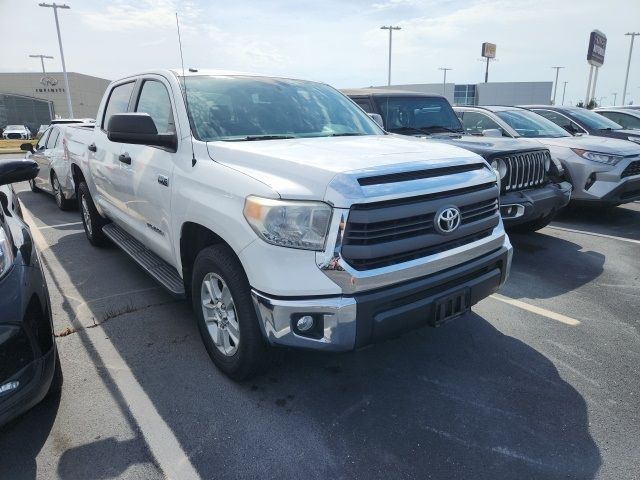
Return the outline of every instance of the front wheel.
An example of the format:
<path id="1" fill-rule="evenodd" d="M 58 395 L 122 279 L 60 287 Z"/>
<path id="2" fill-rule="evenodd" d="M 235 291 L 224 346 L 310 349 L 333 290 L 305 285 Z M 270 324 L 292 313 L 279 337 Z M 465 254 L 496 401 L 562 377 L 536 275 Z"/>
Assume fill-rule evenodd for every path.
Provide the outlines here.
<path id="1" fill-rule="evenodd" d="M 556 212 L 554 212 L 535 220 L 518 224 L 508 228 L 509 232 L 520 233 L 529 233 L 534 232 L 543 228 L 547 226 L 556 217 Z"/>
<path id="2" fill-rule="evenodd" d="M 86 236 L 90 243 L 95 246 L 103 246 L 108 243 L 108 239 L 101 229 L 108 222 L 99 214 L 91 197 L 88 186 L 85 182 L 81 182 L 78 187 L 78 193 L 77 195 L 83 224 Z"/>
<path id="3" fill-rule="evenodd" d="M 204 248 L 198 255 L 194 264 L 192 280 L 192 300 L 199 330 L 207 351 L 214 364 L 224 373 L 235 380 L 243 380 L 251 377 L 266 369 L 270 362 L 270 349 L 261 332 L 255 310 L 253 306 L 249 284 L 243 269 L 232 250 L 223 244 Z"/>

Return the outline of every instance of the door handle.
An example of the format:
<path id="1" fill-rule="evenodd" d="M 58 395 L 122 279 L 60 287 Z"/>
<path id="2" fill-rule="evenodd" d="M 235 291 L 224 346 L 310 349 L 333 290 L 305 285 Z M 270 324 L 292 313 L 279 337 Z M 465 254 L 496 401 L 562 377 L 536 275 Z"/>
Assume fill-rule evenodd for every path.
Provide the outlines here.
<path id="1" fill-rule="evenodd" d="M 130 165 L 131 163 L 131 158 L 128 153 L 122 153 L 124 154 L 120 154 L 119 157 L 118 156 L 120 162 Z"/>
<path id="2" fill-rule="evenodd" d="M 98 151 L 97 150 L 97 148 L 95 144 L 96 143 L 93 143 L 91 144 L 87 147 L 89 151 L 94 152 Z"/>

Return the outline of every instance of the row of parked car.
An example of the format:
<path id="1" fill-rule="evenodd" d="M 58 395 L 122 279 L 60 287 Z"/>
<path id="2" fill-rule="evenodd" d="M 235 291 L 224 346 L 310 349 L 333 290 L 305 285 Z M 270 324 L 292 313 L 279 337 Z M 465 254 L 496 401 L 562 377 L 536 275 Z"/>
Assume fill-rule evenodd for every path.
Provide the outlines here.
<path id="1" fill-rule="evenodd" d="M 6 163 L 0 169 L 0 185 L 29 179 L 32 190 L 51 193 L 62 210 L 78 205 L 87 240 L 97 248 L 111 241 L 174 296 L 190 299 L 205 347 L 216 367 L 234 379 L 244 379 L 266 369 L 274 345 L 332 351 L 351 350 L 425 324 L 436 326 L 466 313 L 472 305 L 499 289 L 508 277 L 513 249 L 504 228 L 533 231 L 543 227 L 571 200 L 615 205 L 640 198 L 640 146 L 636 142 L 638 131 L 626 131 L 627 140 L 593 134 L 571 135 L 531 107 L 462 107 L 455 109 L 441 96 L 371 89 L 348 90 L 341 93 L 326 84 L 248 74 L 190 69 L 188 73 L 171 70 L 145 72 L 115 81 L 107 89 L 94 124 L 50 125 L 35 146 L 23 144 L 27 159 Z M 3 186 L 3 219 L 5 272 L 20 272 L 11 264 L 29 265 L 38 260 L 12 188 Z M 16 304 L 10 316 L 0 318 L 0 328 L 12 324 L 16 332 L 0 336 L 0 355 L 12 355 L 7 339 L 20 337 L 28 359 L 55 358 L 55 347 L 38 346 L 25 301 L 32 294 L 15 293 Z M 20 392 L 22 364 L 0 372 L 0 424 L 3 420 L 3 403 Z M 0 289 L 17 288 L 20 279 L 0 270 Z M 51 334 L 47 295 L 43 290 L 38 301 Z M 48 388 L 52 377 L 48 370 L 41 383 Z"/>
<path id="2" fill-rule="evenodd" d="M 3 128 L 0 128 L 0 133 L 3 139 L 26 140 L 30 140 L 36 138 L 40 138 L 50 125 L 57 124 L 82 123 L 89 123 L 93 121 L 93 119 L 84 118 L 82 119 L 53 119 L 50 124 L 41 125 L 35 134 L 33 132 L 28 126 L 19 124 L 15 125 L 8 125 Z"/>

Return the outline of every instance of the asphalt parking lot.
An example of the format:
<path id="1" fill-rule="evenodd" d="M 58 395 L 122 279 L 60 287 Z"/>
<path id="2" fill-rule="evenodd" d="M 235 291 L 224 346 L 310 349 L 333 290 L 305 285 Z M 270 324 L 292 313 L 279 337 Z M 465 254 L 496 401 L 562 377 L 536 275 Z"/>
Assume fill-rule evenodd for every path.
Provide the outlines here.
<path id="1" fill-rule="evenodd" d="M 61 398 L 50 399 L 0 430 L 0 479 L 215 478 L 341 478 L 636 479 L 640 471 L 640 202 L 609 210 L 580 209 L 563 215 L 551 226 L 535 234 L 511 236 L 515 251 L 512 275 L 500 294 L 478 304 L 472 313 L 436 329 L 427 328 L 354 353 L 333 355 L 287 350 L 268 374 L 244 383 L 234 383 L 218 372 L 207 356 L 188 305 L 169 296 L 116 248 L 96 249 L 86 242 L 78 211 L 60 212 L 50 196 L 32 193 L 21 185 L 19 196 L 31 220 L 46 270 L 64 376 Z"/>

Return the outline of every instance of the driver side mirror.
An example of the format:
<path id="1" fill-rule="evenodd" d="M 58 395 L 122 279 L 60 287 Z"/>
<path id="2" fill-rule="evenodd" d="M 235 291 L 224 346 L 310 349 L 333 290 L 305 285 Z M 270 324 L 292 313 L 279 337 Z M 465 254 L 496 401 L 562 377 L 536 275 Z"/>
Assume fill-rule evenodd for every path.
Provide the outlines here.
<path id="1" fill-rule="evenodd" d="M 22 151 L 26 151 L 32 153 L 34 153 L 34 149 L 32 144 L 30 143 L 24 143 L 20 145 L 20 150 Z"/>
<path id="2" fill-rule="evenodd" d="M 177 151 L 177 135 L 174 133 L 158 133 L 157 128 L 151 116 L 147 113 L 124 113 L 120 114 L 115 114 L 110 117 L 107 128 L 107 136 L 109 140 L 113 142 L 163 147 L 173 151 Z"/>
<path id="3" fill-rule="evenodd" d="M 0 160 L 0 185 L 4 185 L 29 180 L 35 178 L 39 170 L 38 164 L 32 160 Z"/>
<path id="4" fill-rule="evenodd" d="M 380 127 L 384 129 L 384 124 L 383 119 L 381 115 L 376 113 L 368 113 L 368 114 L 372 120 L 373 119 Z"/>
<path id="5" fill-rule="evenodd" d="M 502 137 L 503 135 L 501 130 L 499 129 L 486 129 L 482 130 L 482 135 L 488 137 Z"/>

